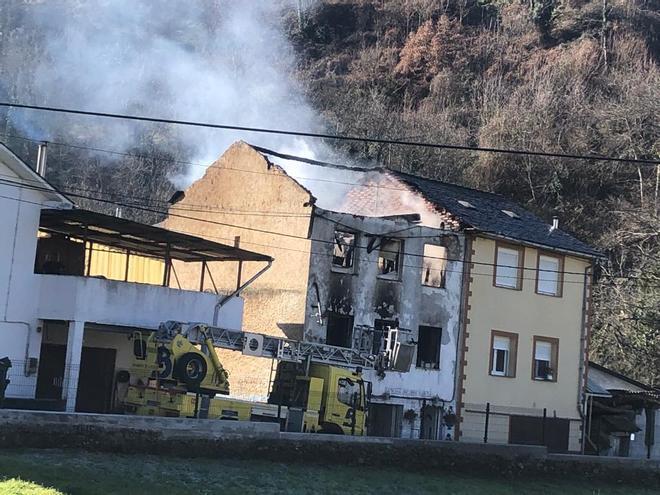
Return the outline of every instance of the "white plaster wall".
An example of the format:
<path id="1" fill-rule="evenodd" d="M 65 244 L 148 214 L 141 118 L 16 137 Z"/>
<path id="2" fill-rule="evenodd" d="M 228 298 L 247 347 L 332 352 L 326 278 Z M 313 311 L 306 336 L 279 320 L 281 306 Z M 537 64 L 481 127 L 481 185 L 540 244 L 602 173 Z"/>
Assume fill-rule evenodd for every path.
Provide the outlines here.
<path id="1" fill-rule="evenodd" d="M 41 280 L 41 288 L 38 303 L 37 316 L 41 319 L 72 320 L 124 326 L 132 326 L 146 328 L 157 328 L 160 323 L 167 320 L 212 323 L 214 308 L 219 297 L 213 294 L 179 290 L 164 287 L 94 278 L 54 275 L 37 275 Z M 218 324 L 226 328 L 240 330 L 242 323 L 243 299 L 236 296 L 221 308 Z"/>
<path id="2" fill-rule="evenodd" d="M 357 237 L 360 248 L 356 250 L 356 270 L 348 277 L 331 272 L 332 245 L 325 242 L 313 242 L 308 289 L 305 327 L 307 340 L 325 341 L 327 317 L 321 326 L 317 320 L 317 304 L 316 286 L 326 312 L 330 292 L 337 292 L 338 275 L 349 298 L 355 325 L 373 326 L 376 319 L 399 319 L 399 327 L 411 330 L 410 338 L 418 341 L 418 326 L 423 325 L 442 327 L 442 335 L 439 371 L 415 368 L 416 356 L 408 373 L 388 371 L 384 379 L 377 377 L 374 371 L 365 370 L 364 378 L 372 382 L 374 396 L 390 395 L 387 399 L 377 398 L 378 402 L 404 405 L 404 410 L 413 409 L 419 413 L 423 400 L 435 398 L 450 406 L 455 398 L 455 379 L 462 279 L 462 262 L 451 261 L 447 264 L 445 289 L 426 287 L 421 285 L 421 268 L 424 243 L 452 243 L 454 252 L 447 256 L 452 259 L 463 259 L 464 239 L 458 233 L 425 227 L 415 227 L 400 233 L 401 236 L 429 236 L 422 238 L 404 238 L 404 254 L 400 280 L 384 282 L 378 279 L 377 271 L 378 249 L 367 252 L 368 237 L 362 234 Z M 325 212 L 324 216 L 356 231 L 383 234 L 411 226 L 406 222 Z M 377 292 L 383 288 L 397 294 L 399 306 L 391 316 L 383 317 L 373 305 L 378 298 Z M 335 223 L 317 216 L 314 220 L 312 238 L 333 241 Z M 403 421 L 403 437 L 418 433 L 419 424 Z"/>
<path id="3" fill-rule="evenodd" d="M 0 183 L 0 224 L 2 231 L 0 238 L 0 357 L 9 357 L 13 364 L 11 375 L 21 374 L 27 357 L 39 357 L 41 335 L 36 330 L 38 322 L 35 313 L 35 299 L 39 291 L 39 282 L 33 271 L 41 204 L 51 198 L 41 192 Z M 20 388 L 16 380 L 8 387 L 7 394 L 24 395 L 28 396 L 29 387 L 23 386 L 37 378 L 22 376 Z M 20 177 L 0 161 L 0 173 L 3 178 L 20 182 Z"/>

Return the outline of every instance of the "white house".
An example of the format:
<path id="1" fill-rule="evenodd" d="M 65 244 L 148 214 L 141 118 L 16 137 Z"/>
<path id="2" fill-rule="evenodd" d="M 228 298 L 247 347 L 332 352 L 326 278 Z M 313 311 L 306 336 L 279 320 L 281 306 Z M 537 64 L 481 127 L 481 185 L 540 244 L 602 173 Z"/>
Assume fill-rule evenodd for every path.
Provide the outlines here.
<path id="1" fill-rule="evenodd" d="M 4 227 L 0 242 L 0 358 L 7 356 L 11 361 L 5 407 L 64 408 L 69 411 L 110 412 L 114 409 L 117 372 L 129 369 L 133 351 L 132 339 L 136 332 L 151 331 L 165 320 L 198 321 L 238 330 L 242 327 L 243 301 L 238 295 L 243 287 L 239 278 L 234 293 L 220 295 L 211 289 L 207 265 L 216 262 L 235 262 L 237 266 L 244 261 L 271 262 L 270 257 L 188 235 L 115 217 L 77 209 L 67 197 L 58 191 L 6 147 L 0 144 L 0 224 Z M 178 284 L 173 260 L 199 266 L 199 286 L 184 289 L 171 287 Z M 133 273 L 139 264 L 145 273 Z"/>

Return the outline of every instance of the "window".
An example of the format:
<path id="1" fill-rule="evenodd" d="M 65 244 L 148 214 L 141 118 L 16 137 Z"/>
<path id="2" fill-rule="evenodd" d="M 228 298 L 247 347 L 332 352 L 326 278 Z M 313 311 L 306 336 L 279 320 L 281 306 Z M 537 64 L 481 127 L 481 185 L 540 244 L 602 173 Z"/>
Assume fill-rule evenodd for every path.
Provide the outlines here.
<path id="1" fill-rule="evenodd" d="M 522 289 L 522 273 L 524 252 L 524 248 L 513 246 L 497 244 L 496 248 L 494 282 L 495 286 L 518 290 Z"/>
<path id="2" fill-rule="evenodd" d="M 548 255 L 539 253 L 538 258 L 536 292 L 540 294 L 560 297 L 562 293 L 563 273 L 563 257 Z"/>
<path id="3" fill-rule="evenodd" d="M 379 274 L 388 278 L 397 279 L 399 275 L 401 255 L 403 242 L 395 239 L 383 239 L 380 246 L 378 265 Z"/>
<path id="4" fill-rule="evenodd" d="M 353 316 L 343 315 L 335 313 L 329 313 L 327 321 L 326 344 L 334 346 L 350 348 L 352 347 L 353 322 Z"/>
<path id="5" fill-rule="evenodd" d="M 516 373 L 516 363 L 518 336 L 514 333 L 504 332 L 492 330 L 491 335 L 490 375 L 497 376 L 514 377 Z"/>
<path id="6" fill-rule="evenodd" d="M 543 337 L 538 337 L 534 336 L 534 343 L 533 356 L 532 379 L 542 381 L 557 381 L 558 347 L 558 339 Z"/>
<path id="7" fill-rule="evenodd" d="M 416 365 L 418 368 L 431 369 L 439 369 L 442 329 L 437 327 L 423 326 L 419 326 L 419 332 L 417 350 L 417 361 Z"/>
<path id="8" fill-rule="evenodd" d="M 431 287 L 444 288 L 445 286 L 446 252 L 446 247 L 430 244 L 424 244 L 424 253 L 422 269 L 422 285 Z"/>
<path id="9" fill-rule="evenodd" d="M 338 381 L 337 397 L 340 402 L 351 407 L 359 408 L 360 404 L 360 388 L 358 383 L 348 378 L 340 378 Z"/>
<path id="10" fill-rule="evenodd" d="M 334 235 L 334 245 L 332 261 L 332 265 L 333 269 L 341 269 L 350 270 L 353 268 L 354 262 L 355 234 L 352 233 L 335 230 Z"/>

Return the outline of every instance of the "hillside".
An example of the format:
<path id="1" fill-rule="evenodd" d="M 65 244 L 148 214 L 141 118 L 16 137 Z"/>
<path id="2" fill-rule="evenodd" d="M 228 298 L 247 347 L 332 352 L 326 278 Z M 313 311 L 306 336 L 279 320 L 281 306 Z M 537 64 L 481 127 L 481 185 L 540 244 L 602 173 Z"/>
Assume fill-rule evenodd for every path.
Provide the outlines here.
<path id="1" fill-rule="evenodd" d="M 293 68 L 269 53 L 248 76 L 273 80 L 269 63 L 294 76 L 326 130 L 339 133 L 487 147 L 656 159 L 660 156 L 660 0 L 346 0 L 302 1 L 273 0 L 278 6 L 273 20 L 293 48 Z M 370 144 L 345 143 L 334 146 L 350 160 L 371 160 L 392 168 L 496 192 L 516 200 L 545 218 L 559 216 L 562 227 L 600 248 L 608 256 L 598 269 L 594 295 L 595 313 L 592 357 L 601 363 L 644 381 L 660 385 L 660 167 L 613 163 Z M 139 200 L 160 211 L 174 188 L 170 179 L 188 169 L 198 143 L 169 126 L 143 126 L 130 130 L 131 141 L 120 151 L 139 156 L 111 155 L 81 148 L 51 146 L 48 177 L 61 186 L 80 194 L 127 202 Z M 66 86 L 66 82 L 45 80 L 34 67 L 49 67 L 57 56 L 48 43 L 58 32 L 57 26 L 44 34 L 40 22 L 29 22 L 31 14 L 46 5 L 38 0 L 5 0 L 0 7 L 0 98 L 41 101 L 45 83 Z M 171 14 L 154 32 L 163 32 L 211 68 L 226 54 L 217 50 L 224 0 L 213 0 L 197 13 L 201 24 Z M 49 126 L 49 140 L 109 149 L 102 142 L 115 139 L 126 130 L 63 120 Z M 165 103 L 183 99 L 197 117 L 195 103 L 144 77 L 150 100 L 126 101 L 127 112 L 167 115 Z M 15 111 L 0 111 L 0 130 L 9 144 L 29 159 L 34 155 L 34 143 L 20 137 L 36 135 Z M 87 22 L 84 0 L 53 0 L 66 15 Z M 126 209 L 126 213 L 144 221 L 159 220 L 158 213 Z M 296 128 L 300 121 L 286 122 L 287 111 L 278 110 L 274 126 Z M 115 210 L 111 204 L 78 197 L 81 204 L 107 211 Z M 110 64 L 92 82 L 102 89 Z M 226 113 L 198 118 L 231 121 Z M 120 78 L 109 78 L 114 87 L 124 86 Z M 235 47 L 229 67 L 241 52 Z M 248 36 L 262 36 L 256 28 Z M 258 121 L 265 128 L 273 123 Z"/>
<path id="2" fill-rule="evenodd" d="M 660 155 L 660 74 L 657 67 L 660 54 L 660 3 L 656 1 L 587 0 L 501 1 L 356 0 L 321 2 L 300 23 L 291 17 L 288 29 L 300 56 L 299 77 L 306 85 L 310 99 L 340 133 L 489 147 L 657 159 Z M 660 321 L 659 168 L 612 163 L 452 151 L 370 144 L 345 146 L 351 154 L 373 159 L 390 167 L 497 192 L 513 198 L 545 217 L 559 216 L 564 227 L 602 249 L 610 259 L 599 269 L 600 279 L 594 295 L 596 314 L 592 355 L 597 361 L 649 382 L 660 383 Z"/>

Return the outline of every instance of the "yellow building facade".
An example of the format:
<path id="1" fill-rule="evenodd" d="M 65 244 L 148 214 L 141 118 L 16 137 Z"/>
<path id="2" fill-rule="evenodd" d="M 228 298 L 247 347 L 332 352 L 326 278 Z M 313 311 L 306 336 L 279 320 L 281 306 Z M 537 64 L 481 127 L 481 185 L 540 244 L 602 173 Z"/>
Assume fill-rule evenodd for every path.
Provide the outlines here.
<path id="1" fill-rule="evenodd" d="M 470 263 L 465 275 L 465 301 L 463 349 L 459 378 L 459 439 L 467 442 L 548 444 L 552 451 L 579 451 L 581 447 L 581 400 L 586 372 L 586 356 L 588 339 L 591 259 L 574 254 L 541 249 L 537 247 L 477 236 L 472 238 L 468 255 Z"/>

